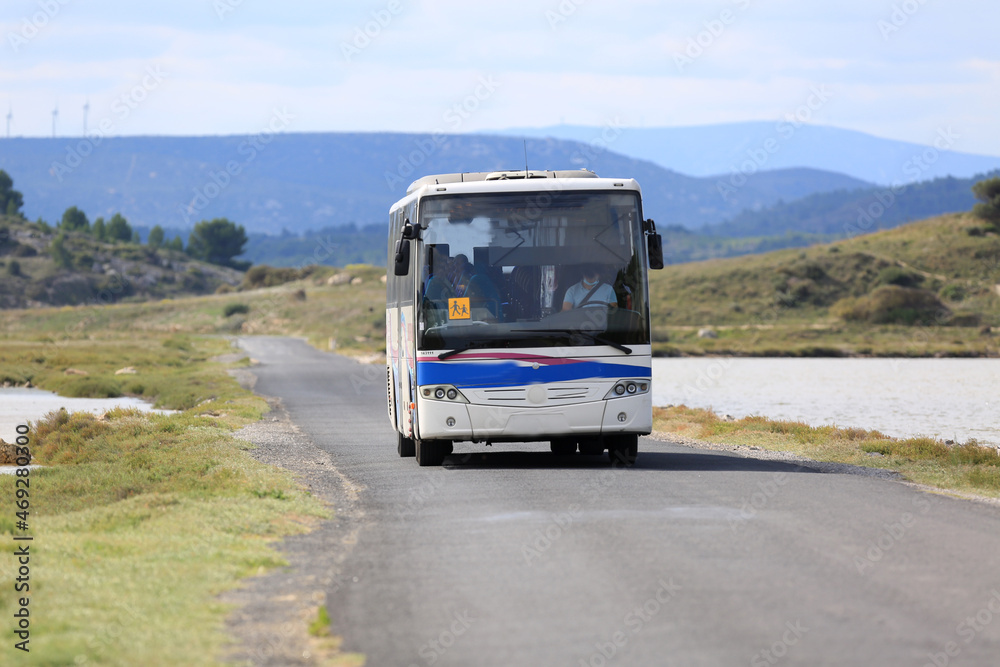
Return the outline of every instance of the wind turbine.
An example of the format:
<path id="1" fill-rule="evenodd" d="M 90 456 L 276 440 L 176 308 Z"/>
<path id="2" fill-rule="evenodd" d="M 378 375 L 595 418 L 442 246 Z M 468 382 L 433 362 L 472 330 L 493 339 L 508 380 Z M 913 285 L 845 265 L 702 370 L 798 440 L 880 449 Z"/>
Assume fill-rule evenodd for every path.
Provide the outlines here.
<path id="1" fill-rule="evenodd" d="M 57 105 L 52 112 L 52 135 L 54 139 L 56 136 L 56 123 L 59 112 Z"/>
<path id="2" fill-rule="evenodd" d="M 6 136 L 9 140 L 11 129 L 11 123 L 13 116 L 12 111 L 12 107 L 10 107 L 6 118 L 7 123 L 6 128 Z"/>
<path id="3" fill-rule="evenodd" d="M 87 133 L 87 127 L 88 115 L 90 107 L 89 102 L 88 98 L 83 107 L 83 133 L 85 137 Z"/>

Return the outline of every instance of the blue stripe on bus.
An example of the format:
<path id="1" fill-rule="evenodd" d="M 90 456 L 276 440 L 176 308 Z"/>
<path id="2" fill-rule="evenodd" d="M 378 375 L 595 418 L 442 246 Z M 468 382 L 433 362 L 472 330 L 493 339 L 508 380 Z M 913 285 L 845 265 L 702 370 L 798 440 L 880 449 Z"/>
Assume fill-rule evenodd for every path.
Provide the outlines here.
<path id="1" fill-rule="evenodd" d="M 647 379 L 651 376 L 649 367 L 598 362 L 583 361 L 571 364 L 541 365 L 536 369 L 529 365 L 508 361 L 467 363 L 451 362 L 417 362 L 417 385 L 450 384 L 460 388 L 466 387 L 471 388 L 497 386 L 524 385 L 590 379 L 611 379 L 628 378 Z"/>

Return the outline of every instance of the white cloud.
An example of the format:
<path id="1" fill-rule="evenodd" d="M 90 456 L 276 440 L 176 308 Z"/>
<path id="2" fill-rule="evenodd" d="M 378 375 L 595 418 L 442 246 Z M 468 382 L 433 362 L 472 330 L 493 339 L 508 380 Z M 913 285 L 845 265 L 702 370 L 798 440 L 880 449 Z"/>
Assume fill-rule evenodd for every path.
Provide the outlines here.
<path id="1" fill-rule="evenodd" d="M 466 0 L 380 0 L 346 4 L 302 0 L 277 3 L 245 0 L 220 19 L 205 0 L 142 4 L 120 0 L 69 4 L 16 53 L 4 39 L 0 84 L 15 112 L 15 132 L 46 137 L 51 131 L 51 108 L 58 101 L 66 133 L 81 124 L 82 104 L 89 96 L 94 114 L 135 85 L 148 65 L 161 65 L 170 79 L 118 129 L 124 133 L 191 134 L 253 132 L 276 104 L 299 109 L 295 131 L 424 131 L 453 128 L 443 115 L 473 92 L 480 77 L 493 76 L 503 84 L 460 123 L 461 132 L 564 122 L 601 125 L 614 116 L 650 126 L 775 119 L 796 106 L 810 86 L 827 84 L 838 92 L 816 121 L 911 141 L 930 141 L 934 127 L 950 123 L 965 126 L 972 145 L 961 148 L 1000 155 L 1000 134 L 995 121 L 1000 85 L 1000 41 L 993 37 L 1000 9 L 994 0 L 957 0 L 925 3 L 886 38 L 878 22 L 892 19 L 897 0 L 859 0 L 819 4 L 787 0 L 722 0 L 712 3 L 642 0 L 512 0 L 502 3 L 471 3 Z M 17 31 L 38 7 L 32 0 L 17 0 L 0 7 L 0 38 Z M 704 53 L 682 69 L 673 58 L 701 36 Z M 368 43 L 348 60 L 342 48 L 368 27 Z M 723 9 L 733 18 L 719 33 Z"/>

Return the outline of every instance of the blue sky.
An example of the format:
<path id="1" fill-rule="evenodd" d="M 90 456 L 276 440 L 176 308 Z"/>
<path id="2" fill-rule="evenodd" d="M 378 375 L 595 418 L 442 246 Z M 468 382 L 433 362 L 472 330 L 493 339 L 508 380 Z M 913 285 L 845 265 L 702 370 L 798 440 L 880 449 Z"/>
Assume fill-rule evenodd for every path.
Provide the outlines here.
<path id="1" fill-rule="evenodd" d="M 279 111 L 289 132 L 342 131 L 468 132 L 559 124 L 663 127 L 784 118 L 808 106 L 808 122 L 857 130 L 883 137 L 930 144 L 941 128 L 951 127 L 961 138 L 954 150 L 1000 156 L 1000 3 L 992 0 L 848 0 L 835 3 L 800 0 L 718 0 L 709 2 L 566 0 L 475 2 L 468 0 L 385 0 L 347 3 L 310 0 L 178 0 L 142 3 L 119 0 L 5 0 L 0 7 L 0 114 L 11 109 L 13 136 L 52 136 L 52 108 L 60 109 L 55 128 L 60 137 L 83 133 L 83 105 L 89 101 L 88 127 L 112 135 L 160 134 L 188 135 L 256 133 L 269 126 Z"/>

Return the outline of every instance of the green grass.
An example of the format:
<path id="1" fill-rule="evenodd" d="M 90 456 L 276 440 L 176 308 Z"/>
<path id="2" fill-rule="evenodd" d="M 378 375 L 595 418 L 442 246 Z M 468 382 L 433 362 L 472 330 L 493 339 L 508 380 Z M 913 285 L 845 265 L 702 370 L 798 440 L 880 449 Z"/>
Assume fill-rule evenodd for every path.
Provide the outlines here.
<path id="1" fill-rule="evenodd" d="M 215 596 L 238 585 L 240 579 L 285 564 L 272 545 L 284 536 L 305 531 L 330 513 L 286 472 L 258 463 L 247 454 L 247 444 L 232 437 L 233 429 L 260 419 L 267 403 L 239 387 L 211 357 L 231 349 L 225 339 L 160 334 L 144 336 L 143 342 L 92 340 L 88 337 L 60 342 L 6 341 L 0 346 L 0 368 L 7 374 L 30 375 L 39 386 L 89 394 L 104 392 L 115 368 L 128 363 L 139 369 L 139 376 L 117 376 L 124 389 L 142 381 L 140 394 L 183 412 L 165 416 L 118 408 L 99 417 L 83 413 L 56 412 L 32 427 L 32 455 L 44 467 L 30 473 L 30 495 L 32 650 L 22 664 L 217 665 L 226 649 L 225 616 L 230 612 Z M 17 605 L 12 585 L 0 587 L 0 613 L 10 619 Z M 14 498 L 16 477 L 0 475 L 0 495 Z M 0 524 L 4 538 L 20 533 L 7 517 Z M 92 375 L 64 376 L 62 367 L 69 364 Z M 13 645 L 12 624 L 1 629 L 8 648 Z"/>
<path id="2" fill-rule="evenodd" d="M 731 421 L 722 419 L 710 410 L 674 406 L 654 409 L 654 430 L 661 432 L 678 434 L 704 441 L 733 445 L 755 446 L 769 450 L 790 452 L 815 460 L 895 470 L 911 481 L 948 490 L 953 490 L 1000 498 L 1000 454 L 996 448 L 983 446 L 973 441 L 955 446 L 930 438 L 892 438 L 880 432 L 856 428 L 812 427 L 799 422 L 775 421 L 758 415 Z"/>
<path id="3" fill-rule="evenodd" d="M 373 354 L 385 350 L 385 285 L 381 281 L 385 271 L 376 267 L 348 266 L 341 271 L 361 281 L 355 284 L 327 285 L 326 271 L 285 285 L 239 293 L 238 303 L 247 306 L 250 312 L 226 314 L 227 306 L 236 302 L 232 293 L 137 303 L 127 303 L 101 307 L 71 307 L 0 311 L 0 341 L 40 340 L 58 347 L 83 340 L 99 345 L 172 334 L 182 340 L 185 336 L 250 334 L 300 336 L 321 349 L 328 350 L 332 339 L 338 351 L 356 355 Z"/>

